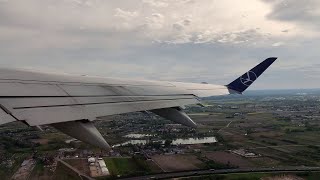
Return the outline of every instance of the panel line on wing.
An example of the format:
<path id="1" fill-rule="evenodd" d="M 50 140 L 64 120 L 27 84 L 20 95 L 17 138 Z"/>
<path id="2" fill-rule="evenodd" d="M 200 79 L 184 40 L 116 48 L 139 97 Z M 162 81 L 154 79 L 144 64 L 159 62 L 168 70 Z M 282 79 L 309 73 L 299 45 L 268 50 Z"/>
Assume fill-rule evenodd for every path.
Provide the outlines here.
<path id="1" fill-rule="evenodd" d="M 75 95 L 69 96 L 0 96 L 0 100 L 2 98 L 62 98 L 67 97 L 65 98 L 80 97 L 150 97 L 154 96 L 155 97 L 172 96 L 194 96 L 194 94 L 166 94 L 162 95 L 89 95 L 91 96 L 86 95 L 80 96 L 82 95 L 73 96 Z"/>
<path id="2" fill-rule="evenodd" d="M 36 106 L 20 107 L 15 107 L 12 109 L 25 109 L 40 108 L 55 107 L 72 106 L 78 106 L 91 105 L 108 104 L 122 103 L 139 102 L 145 102 L 160 101 L 177 100 L 196 99 L 194 98 L 176 98 L 174 99 L 157 99 L 137 101 L 132 100 L 130 101 L 117 101 L 105 102 L 93 103 L 89 103 L 73 104 L 68 104 L 58 105 L 42 106 Z"/>
<path id="3" fill-rule="evenodd" d="M 117 84 L 99 83 L 92 83 L 76 82 L 72 82 L 54 81 L 48 81 L 34 80 L 30 80 L 12 79 L 1 79 L 0 78 L 0 83 L 8 83 L 9 82 L 1 82 L 2 81 L 9 81 L 10 84 L 11 83 L 15 83 L 34 84 L 48 84 L 48 83 L 52 84 L 52 83 L 56 84 L 65 85 L 84 86 L 100 86 L 100 85 L 113 87 L 114 86 L 134 86 L 141 87 L 139 86 L 152 87 L 177 87 L 173 85 L 168 83 L 168 85 L 161 84 Z M 15 81 L 16 82 L 11 82 L 11 81 Z"/>

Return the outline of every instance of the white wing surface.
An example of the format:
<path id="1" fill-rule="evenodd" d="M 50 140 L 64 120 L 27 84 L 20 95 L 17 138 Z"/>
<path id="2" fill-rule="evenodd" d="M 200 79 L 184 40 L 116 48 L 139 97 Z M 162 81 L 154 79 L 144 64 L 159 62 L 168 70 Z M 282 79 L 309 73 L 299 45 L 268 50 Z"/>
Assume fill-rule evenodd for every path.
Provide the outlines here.
<path id="1" fill-rule="evenodd" d="M 188 83 L 122 79 L 81 76 L 62 75 L 4 69 L 0 69 L 0 124 L 16 121 L 21 121 L 31 126 L 51 125 L 65 133 L 84 141 L 108 150 L 109 146 L 105 141 L 100 134 L 92 124 L 91 121 L 95 120 L 97 117 L 139 111 L 151 111 L 159 115 L 188 126 L 195 127 L 195 123 L 179 108 L 186 105 L 199 103 L 199 97 L 203 97 L 225 95 L 234 92 L 240 93 L 246 89 L 267 67 L 276 59 L 269 58 L 263 62 L 267 62 L 268 66 L 261 69 L 262 63 L 254 68 L 260 67 L 259 72 L 251 70 L 233 82 L 225 86 L 219 85 Z M 244 77 L 250 73 L 255 74 L 248 77 Z M 241 83 L 243 78 L 245 78 L 245 83 Z M 248 86 L 247 82 L 251 82 Z"/>

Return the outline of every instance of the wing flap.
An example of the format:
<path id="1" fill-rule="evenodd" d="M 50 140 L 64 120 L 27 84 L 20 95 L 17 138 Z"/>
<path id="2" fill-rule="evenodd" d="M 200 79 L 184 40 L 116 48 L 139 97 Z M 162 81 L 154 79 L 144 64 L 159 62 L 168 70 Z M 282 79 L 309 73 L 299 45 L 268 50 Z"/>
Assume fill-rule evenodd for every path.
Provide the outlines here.
<path id="1" fill-rule="evenodd" d="M 2 106 L 0 109 L 0 125 L 16 121 L 16 119 L 2 109 Z"/>

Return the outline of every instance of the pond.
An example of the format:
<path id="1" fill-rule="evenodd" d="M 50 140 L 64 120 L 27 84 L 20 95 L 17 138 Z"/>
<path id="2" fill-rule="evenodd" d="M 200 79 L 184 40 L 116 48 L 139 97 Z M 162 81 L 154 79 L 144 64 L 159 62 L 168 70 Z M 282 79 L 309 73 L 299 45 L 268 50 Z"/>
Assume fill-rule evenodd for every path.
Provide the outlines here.
<path id="1" fill-rule="evenodd" d="M 176 139 L 172 141 L 172 145 L 186 145 L 199 144 L 212 143 L 216 143 L 217 141 L 215 137 L 204 137 L 202 138 L 189 138 L 181 139 L 183 138 Z M 147 144 L 149 140 L 130 140 L 123 143 L 114 145 L 113 147 L 116 147 L 123 146 L 131 144 L 134 145 L 139 144 L 143 145 Z M 165 140 L 157 141 L 157 142 L 161 142 L 163 145 L 165 142 Z"/>
<path id="2" fill-rule="evenodd" d="M 137 134 L 134 133 L 126 135 L 123 137 L 130 138 L 137 138 L 135 139 L 147 137 L 151 137 L 154 135 L 148 134 Z"/>

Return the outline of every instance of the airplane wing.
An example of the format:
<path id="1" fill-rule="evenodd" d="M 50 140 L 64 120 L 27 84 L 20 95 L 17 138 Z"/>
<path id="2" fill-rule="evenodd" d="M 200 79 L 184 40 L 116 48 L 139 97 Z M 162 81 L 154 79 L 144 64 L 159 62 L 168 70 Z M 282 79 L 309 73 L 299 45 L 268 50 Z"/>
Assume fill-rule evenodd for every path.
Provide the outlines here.
<path id="1" fill-rule="evenodd" d="M 51 74 L 4 69 L 0 70 L 0 125 L 11 122 L 20 121 L 30 126 L 50 125 L 63 132 L 84 142 L 106 149 L 110 149 L 110 147 L 99 132 L 94 126 L 92 122 L 98 117 L 140 111 L 150 111 L 158 115 L 181 124 L 191 127 L 196 127 L 196 124 L 182 110 L 185 105 L 200 103 L 199 98 L 202 97 L 225 95 L 233 93 L 241 93 L 249 87 L 277 58 L 269 58 L 264 61 L 228 85 L 220 85 L 189 83 L 122 79 L 95 77 Z"/>

